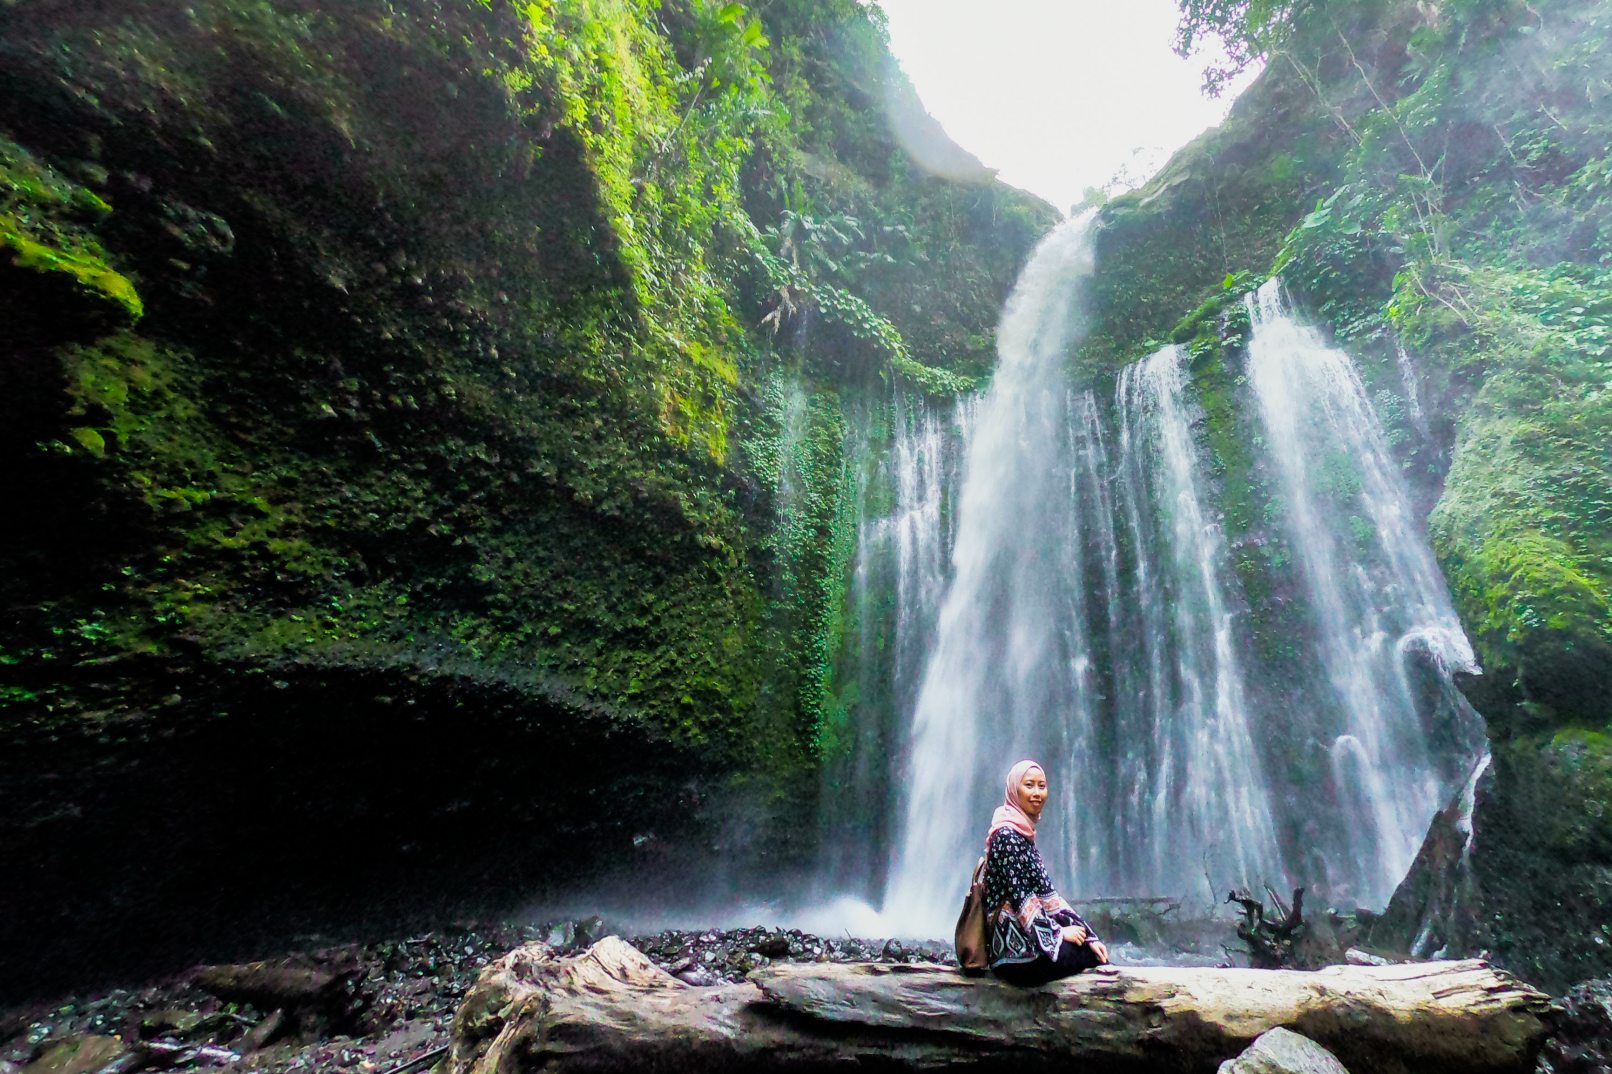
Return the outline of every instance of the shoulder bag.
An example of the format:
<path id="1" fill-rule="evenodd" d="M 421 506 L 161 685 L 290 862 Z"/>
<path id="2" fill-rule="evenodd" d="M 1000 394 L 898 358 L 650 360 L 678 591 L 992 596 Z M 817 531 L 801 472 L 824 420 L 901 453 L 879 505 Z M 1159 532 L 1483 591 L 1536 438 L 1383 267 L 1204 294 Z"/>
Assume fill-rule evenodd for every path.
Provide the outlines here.
<path id="1" fill-rule="evenodd" d="M 984 973 L 988 964 L 988 941 L 986 933 L 985 896 L 986 857 L 981 857 L 976 866 L 956 927 L 954 948 L 963 974 L 972 976 Z"/>

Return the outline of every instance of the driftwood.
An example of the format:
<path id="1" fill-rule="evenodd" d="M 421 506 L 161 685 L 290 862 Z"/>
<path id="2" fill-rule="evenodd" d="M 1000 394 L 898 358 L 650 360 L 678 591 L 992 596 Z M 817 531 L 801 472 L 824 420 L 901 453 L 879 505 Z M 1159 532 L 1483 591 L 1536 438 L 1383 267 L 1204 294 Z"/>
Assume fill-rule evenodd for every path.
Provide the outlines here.
<path id="1" fill-rule="evenodd" d="M 256 1048 L 289 1029 L 310 1040 L 350 1027 L 358 1004 L 356 984 L 362 973 L 354 949 L 341 949 L 275 960 L 228 965 L 202 966 L 192 972 L 192 981 L 200 988 L 227 1002 L 249 1003 L 269 1013 L 260 1038 L 251 1043 Z"/>
<path id="2" fill-rule="evenodd" d="M 1297 945 L 1308 929 L 1303 917 L 1303 887 L 1294 889 L 1291 906 L 1285 905 L 1275 891 L 1267 886 L 1266 890 L 1276 910 L 1276 917 L 1268 917 L 1265 905 L 1248 892 L 1234 890 L 1227 895 L 1226 903 L 1237 903 L 1243 910 L 1243 920 L 1236 925 L 1237 936 L 1246 943 L 1252 965 L 1263 970 L 1301 966 L 1295 956 Z"/>
<path id="3" fill-rule="evenodd" d="M 1371 967 L 1339 966 L 1316 972 L 1181 968 L 1128 968 L 1088 974 L 1037 989 L 1021 989 L 940 966 L 829 963 L 778 965 L 755 971 L 743 983 L 707 988 L 685 986 L 613 936 L 572 958 L 556 959 L 544 944 L 528 945 L 487 966 L 455 1016 L 447 1074 L 528 1074 L 534 1072 L 673 1070 L 726 1071 L 803 1071 L 858 1063 L 884 1070 L 925 1070 L 962 1064 L 1027 1071 L 1053 1070 L 1213 1072 L 1270 1028 L 1285 1026 L 1331 1049 L 1351 1070 L 1383 1074 L 1525 1074 L 1546 1035 L 1547 998 L 1478 960 Z"/>

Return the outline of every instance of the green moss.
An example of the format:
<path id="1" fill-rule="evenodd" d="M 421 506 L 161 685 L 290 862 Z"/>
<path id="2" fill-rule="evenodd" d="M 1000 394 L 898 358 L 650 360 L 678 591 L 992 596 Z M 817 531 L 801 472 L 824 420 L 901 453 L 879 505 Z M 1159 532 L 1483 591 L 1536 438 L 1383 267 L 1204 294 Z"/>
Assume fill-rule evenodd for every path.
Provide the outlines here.
<path id="1" fill-rule="evenodd" d="M 58 274 L 65 277 L 85 293 L 120 307 L 130 321 L 137 321 L 144 313 L 143 303 L 129 280 L 108 266 L 103 257 L 87 251 L 52 248 L 29 238 L 11 217 L 0 216 L 0 257 L 6 257 L 15 268 L 46 274 Z"/>
<path id="2" fill-rule="evenodd" d="M 766 422 L 745 442 L 745 450 L 775 490 L 775 518 L 764 543 L 775 565 L 770 617 L 780 632 L 773 658 L 772 691 L 790 697 L 797 721 L 788 731 L 813 756 L 822 747 L 834 709 L 831 688 L 834 657 L 839 653 L 843 634 L 845 593 L 856 543 L 854 461 L 846 456 L 846 428 L 839 391 L 826 384 L 808 385 L 799 379 L 775 375 L 768 381 Z"/>
<path id="3" fill-rule="evenodd" d="M 1535 789 L 1536 808 L 1526 810 L 1546 822 L 1539 834 L 1540 847 L 1571 863 L 1593 862 L 1603 864 L 1612 862 L 1612 726 L 1602 724 L 1594 727 L 1562 729 L 1545 738 L 1520 740 L 1510 754 L 1513 765 L 1521 764 L 1525 756 L 1536 769 L 1530 782 Z"/>
<path id="4" fill-rule="evenodd" d="M 1487 948 L 1515 973 L 1556 990 L 1612 970 L 1612 931 L 1603 912 L 1607 897 L 1612 897 L 1612 737 L 1606 724 L 1521 736 L 1495 748 L 1493 786 L 1479 796 L 1473 872 L 1481 903 L 1480 915 L 1467 925 L 1466 946 Z"/>
<path id="5" fill-rule="evenodd" d="M 1512 379 L 1498 375 L 1478 395 L 1479 414 L 1464 428 L 1443 496 L 1431 519 L 1433 538 L 1463 616 L 1473 630 L 1485 665 L 1509 673 L 1522 697 L 1546 703 L 1564 719 L 1585 719 L 1605 713 L 1601 686 L 1612 673 L 1612 550 L 1607 535 L 1609 505 L 1604 494 L 1612 474 L 1601 437 L 1586 436 L 1589 428 L 1612 418 L 1597 396 L 1538 398 L 1524 410 L 1516 397 L 1499 403 Z"/>
<path id="6" fill-rule="evenodd" d="M 1295 565 L 1280 516 L 1280 503 L 1258 461 L 1256 447 L 1262 433 L 1243 369 L 1249 322 L 1241 297 L 1261 282 L 1257 276 L 1241 272 L 1223 279 L 1221 292 L 1183 319 L 1172 332 L 1171 340 L 1190 349 L 1192 385 L 1203 414 L 1203 438 L 1230 555 L 1248 611 L 1248 629 L 1255 648 L 1272 667 L 1300 668 L 1304 659 L 1300 644 L 1307 626 L 1302 605 L 1282 597 L 1295 586 Z"/>
<path id="7" fill-rule="evenodd" d="M 1146 351 L 1149 340 L 1180 337 L 1182 311 L 1198 309 L 1198 318 L 1215 316 L 1222 302 L 1227 275 L 1271 265 L 1284 237 L 1342 162 L 1348 139 L 1285 65 L 1275 65 L 1237 102 L 1226 122 L 1179 151 L 1159 174 L 1139 190 L 1110 200 L 1098 213 L 1097 251 L 1099 270 L 1092 283 L 1090 332 L 1075 356 L 1076 374 L 1083 378 L 1103 378 Z"/>
<path id="8" fill-rule="evenodd" d="M 105 438 L 95 429 L 81 427 L 70 430 L 69 434 L 76 443 L 97 457 L 104 457 L 106 450 Z"/>
<path id="9" fill-rule="evenodd" d="M 47 167 L 14 142 L 0 136 L 0 266 L 61 281 L 76 294 L 115 311 L 115 316 L 131 324 L 144 314 L 144 305 L 132 282 L 109 264 L 107 253 L 90 228 L 110 215 L 110 206 L 96 194 Z"/>

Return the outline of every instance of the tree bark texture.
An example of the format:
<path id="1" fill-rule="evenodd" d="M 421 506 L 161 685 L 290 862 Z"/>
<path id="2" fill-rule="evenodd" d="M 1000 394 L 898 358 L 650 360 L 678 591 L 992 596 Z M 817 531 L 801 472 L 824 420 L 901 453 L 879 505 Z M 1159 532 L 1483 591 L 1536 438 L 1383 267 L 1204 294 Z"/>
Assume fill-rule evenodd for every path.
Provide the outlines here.
<path id="1" fill-rule="evenodd" d="M 619 1071 L 812 1071 L 861 1067 L 886 1071 L 955 1069 L 1034 1071 L 1212 1072 L 1271 1028 L 1284 1026 L 1326 1046 L 1353 1071 L 1380 1074 L 1528 1074 L 1547 1033 L 1548 998 L 1478 960 L 1379 966 L 1337 966 L 1314 972 L 1240 969 L 1128 968 L 1093 973 L 1027 990 L 933 965 L 781 964 L 754 971 L 744 982 L 707 988 L 686 986 L 613 936 L 572 958 L 555 958 L 543 944 L 529 944 L 488 965 L 456 1015 L 447 1074 L 518 1074 Z"/>

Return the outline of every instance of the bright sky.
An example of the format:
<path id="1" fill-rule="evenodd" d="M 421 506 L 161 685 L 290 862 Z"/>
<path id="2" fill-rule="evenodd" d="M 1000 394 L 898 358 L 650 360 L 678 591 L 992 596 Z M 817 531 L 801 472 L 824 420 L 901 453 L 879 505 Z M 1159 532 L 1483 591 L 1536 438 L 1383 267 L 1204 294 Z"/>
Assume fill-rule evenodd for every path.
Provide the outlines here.
<path id="1" fill-rule="evenodd" d="M 1217 100 L 1207 100 L 1200 92 L 1203 59 L 1181 60 L 1171 49 L 1179 9 L 1173 0 L 877 0 L 887 14 L 892 48 L 926 107 L 956 142 L 999 172 L 1002 180 L 1036 193 L 1064 211 L 1081 200 L 1087 187 L 1102 187 L 1123 171 L 1135 187 L 1161 166 L 1173 151 L 1219 120 L 1252 75 L 1247 75 Z"/>

